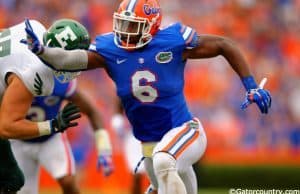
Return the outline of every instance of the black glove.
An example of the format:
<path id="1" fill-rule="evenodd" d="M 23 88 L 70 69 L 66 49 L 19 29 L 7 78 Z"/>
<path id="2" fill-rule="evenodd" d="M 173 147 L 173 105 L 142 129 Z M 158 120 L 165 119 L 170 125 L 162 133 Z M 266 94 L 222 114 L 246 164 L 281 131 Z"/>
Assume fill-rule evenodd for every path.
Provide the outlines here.
<path id="1" fill-rule="evenodd" d="M 59 111 L 55 118 L 51 120 L 51 133 L 54 134 L 52 133 L 64 132 L 67 128 L 76 126 L 79 124 L 76 122 L 70 122 L 81 117 L 80 110 L 76 105 L 72 103 L 68 103 L 61 111 Z"/>

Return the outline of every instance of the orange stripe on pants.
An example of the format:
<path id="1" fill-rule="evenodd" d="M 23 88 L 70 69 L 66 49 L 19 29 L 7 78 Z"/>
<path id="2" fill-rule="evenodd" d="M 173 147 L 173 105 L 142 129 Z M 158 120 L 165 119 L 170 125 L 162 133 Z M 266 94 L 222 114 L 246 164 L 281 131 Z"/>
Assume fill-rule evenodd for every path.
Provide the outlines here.
<path id="1" fill-rule="evenodd" d="M 177 141 L 181 138 L 183 134 L 187 132 L 189 130 L 190 130 L 189 126 L 188 126 L 185 128 L 174 137 L 167 146 L 162 149 L 162 151 L 167 152 L 168 152 L 169 149 L 175 145 Z"/>
<path id="2" fill-rule="evenodd" d="M 175 157 L 176 160 L 179 156 L 180 156 L 182 152 L 188 148 L 189 146 L 190 145 L 197 139 L 199 135 L 199 131 L 195 131 L 195 134 L 191 137 L 193 138 L 191 138 L 184 144 L 185 145 L 181 147 L 177 152 L 174 157 Z"/>

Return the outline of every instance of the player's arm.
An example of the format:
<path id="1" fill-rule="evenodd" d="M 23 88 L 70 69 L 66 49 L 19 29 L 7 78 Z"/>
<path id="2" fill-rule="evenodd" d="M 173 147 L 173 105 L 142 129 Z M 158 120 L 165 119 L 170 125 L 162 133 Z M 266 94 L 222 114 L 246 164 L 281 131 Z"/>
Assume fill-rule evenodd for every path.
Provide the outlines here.
<path id="1" fill-rule="evenodd" d="M 28 19 L 26 19 L 25 22 L 26 27 L 25 30 L 27 34 L 27 40 L 23 40 L 20 42 L 27 44 L 29 49 L 45 62 L 49 66 L 56 70 L 74 71 L 78 71 L 97 68 L 105 67 L 105 59 L 100 55 L 94 52 L 80 49 L 72 50 L 65 50 L 58 47 L 52 48 L 44 46 L 39 40 L 37 36 L 33 30 L 30 23 Z"/>
<path id="2" fill-rule="evenodd" d="M 246 98 L 245 102 L 242 104 L 241 108 L 244 109 L 250 104 L 254 102 L 257 104 L 261 112 L 265 114 L 268 113 L 268 110 L 271 106 L 271 97 L 268 91 L 263 89 L 264 84 L 266 79 L 263 80 L 259 86 L 257 84 L 254 78 L 251 74 L 249 66 L 244 56 L 236 44 L 231 40 L 227 38 L 219 36 L 209 35 L 202 35 L 196 37 L 195 41 L 196 45 L 193 49 L 186 49 L 183 53 L 183 59 L 195 59 L 215 57 L 220 55 L 224 57 L 228 62 L 241 79 L 244 86 L 247 91 Z"/>
<path id="3" fill-rule="evenodd" d="M 96 147 L 98 154 L 98 168 L 103 168 L 103 172 L 105 176 L 107 176 L 111 174 L 113 170 L 112 158 L 112 147 L 109 135 L 106 129 L 104 129 L 102 118 L 102 117 L 96 106 L 84 93 L 79 90 L 76 90 L 74 94 L 70 97 L 69 96 L 69 100 L 73 102 L 80 108 L 81 112 L 85 114 L 88 118 L 93 128 L 95 135 L 95 141 Z"/>
<path id="4" fill-rule="evenodd" d="M 44 48 L 42 52 L 38 54 L 38 57 L 42 59 L 45 62 L 51 67 L 56 70 L 63 70 L 68 71 L 68 70 L 72 71 L 85 70 L 105 67 L 105 62 L 104 58 L 100 55 L 94 52 L 80 49 L 72 50 L 65 50 L 61 48 L 55 47 L 57 48 L 52 48 L 40 45 Z"/>
<path id="5" fill-rule="evenodd" d="M 23 139 L 32 138 L 44 135 L 48 135 L 53 133 L 62 132 L 69 127 L 75 126 L 78 124 L 75 122 L 70 122 L 80 117 L 79 110 L 74 104 L 68 104 L 60 111 L 56 117 L 50 120 L 42 122 L 34 122 L 26 120 L 26 116 L 29 109 L 31 105 L 33 99 L 33 95 L 27 88 L 19 77 L 14 74 L 10 74 L 7 79 L 7 87 L 4 93 L 1 104 L 0 109 L 0 138 L 6 138 Z"/>
<path id="6" fill-rule="evenodd" d="M 31 105 L 33 98 L 32 94 L 26 87 L 20 79 L 15 75 L 11 74 L 7 80 L 8 84 L 3 96 L 2 102 L 0 108 L 0 137 L 5 139 L 12 138 L 30 138 L 39 136 L 39 131 L 37 123 L 29 121 L 25 119 L 27 112 Z"/>
<path id="7" fill-rule="evenodd" d="M 215 57 L 221 55 L 226 59 L 231 66 L 240 77 L 241 78 L 246 77 L 251 75 L 251 74 L 248 63 L 238 47 L 237 46 L 233 41 L 227 38 L 219 36 L 211 35 L 200 35 L 202 36 L 198 36 L 197 42 L 197 46 L 195 48 L 188 50 L 188 49 L 184 51 L 183 56 L 184 59 L 195 59 Z"/>

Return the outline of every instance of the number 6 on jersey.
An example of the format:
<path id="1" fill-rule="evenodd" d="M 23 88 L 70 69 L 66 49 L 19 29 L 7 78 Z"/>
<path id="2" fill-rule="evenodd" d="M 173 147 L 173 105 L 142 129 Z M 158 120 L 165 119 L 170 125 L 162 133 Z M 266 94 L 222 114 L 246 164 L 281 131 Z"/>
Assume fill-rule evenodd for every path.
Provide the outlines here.
<path id="1" fill-rule="evenodd" d="M 158 94 L 157 90 L 153 87 L 150 84 L 156 81 L 156 78 L 154 74 L 147 70 L 143 70 L 145 71 L 138 71 L 134 73 L 131 79 L 132 83 L 132 86 L 131 84 L 133 94 L 138 100 L 144 103 L 150 103 L 155 101 L 158 95 Z"/>

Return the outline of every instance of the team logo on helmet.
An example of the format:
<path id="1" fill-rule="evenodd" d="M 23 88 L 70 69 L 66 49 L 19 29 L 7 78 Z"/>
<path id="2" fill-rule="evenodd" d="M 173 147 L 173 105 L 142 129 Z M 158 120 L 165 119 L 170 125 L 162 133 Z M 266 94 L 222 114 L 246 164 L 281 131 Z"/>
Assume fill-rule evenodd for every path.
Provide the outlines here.
<path id="1" fill-rule="evenodd" d="M 160 13 L 160 8 L 152 7 L 148 4 L 146 4 L 143 6 L 144 12 L 146 15 L 156 14 Z"/>

